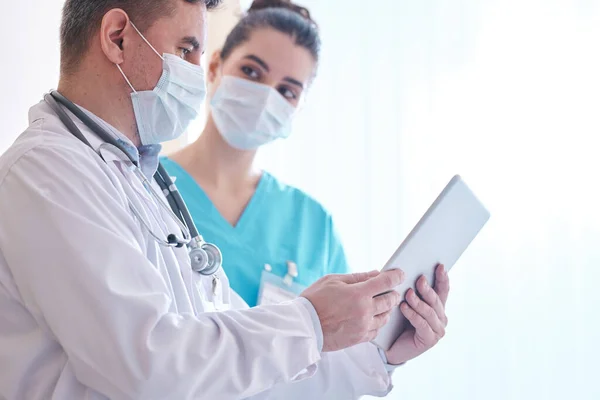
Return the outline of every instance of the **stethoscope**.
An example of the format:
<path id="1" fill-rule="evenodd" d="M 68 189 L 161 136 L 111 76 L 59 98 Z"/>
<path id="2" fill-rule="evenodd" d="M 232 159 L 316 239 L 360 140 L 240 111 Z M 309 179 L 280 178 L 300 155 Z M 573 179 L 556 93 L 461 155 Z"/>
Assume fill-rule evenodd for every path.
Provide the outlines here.
<path id="1" fill-rule="evenodd" d="M 192 270 L 206 276 L 214 275 L 221 266 L 222 260 L 222 254 L 216 245 L 205 242 L 203 237 L 199 234 L 187 207 L 171 178 L 160 163 L 154 178 L 168 200 L 169 208 L 153 188 L 151 183 L 141 170 L 138 161 L 110 134 L 94 121 L 77 106 L 57 91 L 53 91 L 43 97 L 70 132 L 77 138 L 85 144 L 96 151 L 72 120 L 59 104 L 63 105 L 97 135 L 104 142 L 97 153 L 104 161 L 108 162 L 107 158 L 116 156 L 118 160 L 132 163 L 134 173 L 138 177 L 159 206 L 171 216 L 181 230 L 183 237 L 179 237 L 173 233 L 168 234 L 165 241 L 160 235 L 156 234 L 137 209 L 129 202 L 131 211 L 158 244 L 163 246 L 180 248 L 187 244 L 191 261 Z"/>

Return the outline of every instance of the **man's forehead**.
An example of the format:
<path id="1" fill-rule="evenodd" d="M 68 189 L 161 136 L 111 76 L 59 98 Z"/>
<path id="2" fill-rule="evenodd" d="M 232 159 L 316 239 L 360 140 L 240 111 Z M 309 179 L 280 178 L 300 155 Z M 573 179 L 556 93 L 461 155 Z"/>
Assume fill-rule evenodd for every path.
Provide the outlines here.
<path id="1" fill-rule="evenodd" d="M 207 12 L 206 7 L 203 2 L 191 3 L 179 0 L 175 2 L 176 6 L 174 12 L 170 15 L 156 20 L 150 30 L 154 30 L 156 34 L 163 36 L 179 36 L 178 39 L 191 38 L 195 38 L 201 43 L 205 41 L 207 28 Z"/>
<path id="2" fill-rule="evenodd" d="M 203 1 L 199 1 L 191 3 L 187 1 L 180 0 L 176 0 L 174 10 L 172 14 L 172 20 L 179 23 L 191 26 L 196 25 L 200 25 L 204 26 L 206 22 L 207 12 L 208 12 L 205 4 Z"/>

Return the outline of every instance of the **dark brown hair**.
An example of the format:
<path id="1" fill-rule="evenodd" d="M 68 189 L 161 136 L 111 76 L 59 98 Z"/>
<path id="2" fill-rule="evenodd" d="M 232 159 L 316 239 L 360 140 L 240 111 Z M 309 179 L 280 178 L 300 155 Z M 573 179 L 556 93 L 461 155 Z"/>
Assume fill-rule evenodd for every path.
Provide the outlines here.
<path id="1" fill-rule="evenodd" d="M 116 8 L 123 9 L 135 23 L 138 28 L 143 32 L 162 16 L 169 15 L 175 11 L 175 1 L 184 1 L 194 4 L 204 3 L 209 10 L 220 4 L 221 0 L 66 0 L 63 9 L 60 34 L 61 50 L 61 71 L 69 72 L 76 68 L 88 48 L 91 38 L 99 28 L 103 17 L 110 10 Z"/>
<path id="2" fill-rule="evenodd" d="M 225 60 L 235 48 L 249 40 L 251 33 L 258 29 L 270 28 L 288 35 L 294 39 L 295 44 L 306 48 L 317 62 L 319 57 L 321 42 L 317 24 L 312 19 L 310 13 L 307 9 L 293 3 L 289 0 L 255 0 L 252 4 L 247 13 L 237 24 L 229 34 L 221 51 L 221 58 Z"/>

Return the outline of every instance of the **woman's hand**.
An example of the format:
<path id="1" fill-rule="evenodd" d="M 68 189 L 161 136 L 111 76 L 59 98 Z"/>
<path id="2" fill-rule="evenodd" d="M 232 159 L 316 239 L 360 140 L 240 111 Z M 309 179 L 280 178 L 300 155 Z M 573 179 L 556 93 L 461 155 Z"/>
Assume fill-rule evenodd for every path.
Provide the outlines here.
<path id="1" fill-rule="evenodd" d="M 417 282 L 417 289 L 421 298 L 411 288 L 406 295 L 406 302 L 401 303 L 401 311 L 412 326 L 404 331 L 390 349 L 385 353 L 389 364 L 401 364 L 422 354 L 437 344 L 440 339 L 444 337 L 448 320 L 445 313 L 445 306 L 449 292 L 449 277 L 442 264 L 436 268 L 436 276 L 435 289 L 429 285 L 425 277 L 421 277 Z"/>

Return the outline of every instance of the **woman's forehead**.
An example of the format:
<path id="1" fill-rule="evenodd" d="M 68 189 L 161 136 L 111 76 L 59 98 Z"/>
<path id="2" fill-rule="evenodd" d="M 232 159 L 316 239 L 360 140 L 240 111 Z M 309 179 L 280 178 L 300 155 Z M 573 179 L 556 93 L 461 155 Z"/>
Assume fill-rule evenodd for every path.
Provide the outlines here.
<path id="1" fill-rule="evenodd" d="M 294 78 L 304 81 L 308 81 L 312 76 L 316 63 L 309 50 L 296 44 L 291 36 L 271 28 L 264 28 L 252 32 L 248 40 L 238 46 L 231 54 L 229 58 L 236 61 L 246 59 L 250 56 L 258 57 L 268 66 L 270 74 L 293 75 Z"/>

